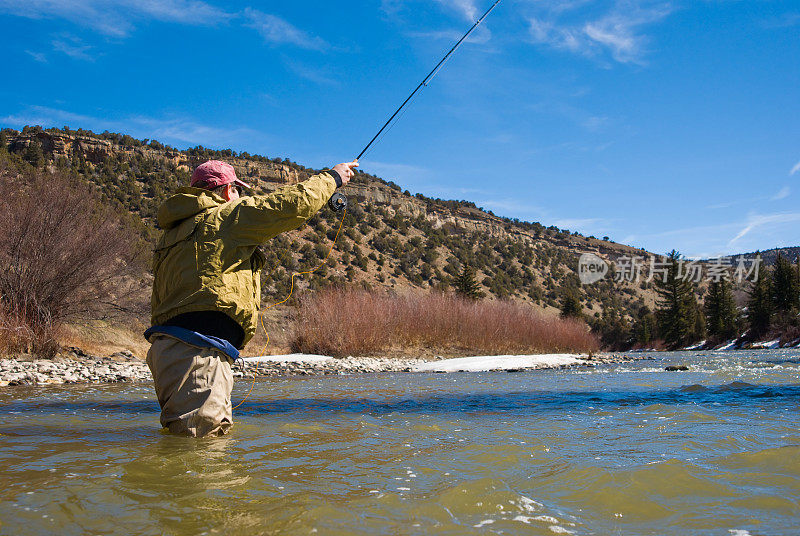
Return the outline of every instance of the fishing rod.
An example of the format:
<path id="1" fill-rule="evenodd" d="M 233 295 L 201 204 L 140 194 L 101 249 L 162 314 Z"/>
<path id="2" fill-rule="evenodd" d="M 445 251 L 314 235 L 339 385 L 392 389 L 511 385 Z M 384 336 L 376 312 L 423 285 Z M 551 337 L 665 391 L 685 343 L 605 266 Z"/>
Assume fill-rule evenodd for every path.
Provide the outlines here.
<path id="1" fill-rule="evenodd" d="M 417 93 L 421 88 L 427 86 L 430 81 L 438 72 L 453 53 L 483 21 L 500 2 L 502 0 L 496 0 L 469 29 L 453 46 L 403 102 L 394 112 L 353 161 L 358 161 L 364 155 L 403 109 Z M 336 212 L 338 212 L 347 208 L 347 199 L 345 195 L 337 192 L 333 194 L 328 203 L 329 207 Z"/>
<path id="2" fill-rule="evenodd" d="M 362 157 L 401 111 L 422 87 L 426 86 L 453 53 L 483 21 L 495 7 L 499 4 L 501 0 L 496 0 L 472 26 L 453 46 L 395 111 L 354 160 L 357 161 Z M 336 212 L 343 212 L 335 238 L 326 258 L 313 270 L 292 274 L 290 292 L 286 299 L 267 308 L 283 303 L 291 297 L 294 290 L 294 280 L 296 276 L 303 274 L 310 274 L 326 262 L 334 247 L 343 223 L 348 203 L 346 196 L 336 191 L 329 200 L 328 204 L 330 208 Z M 266 353 L 266 348 L 269 343 L 269 335 L 264 324 L 263 311 L 260 315 L 260 320 L 266 336 L 266 343 L 262 353 Z M 243 399 L 233 410 L 242 405 L 249 396 L 255 384 L 255 373 L 250 389 Z M 258 372 L 258 364 L 255 371 Z"/>
<path id="3" fill-rule="evenodd" d="M 364 148 L 355 159 L 357 161 L 365 154 L 370 147 L 398 114 L 422 87 L 427 85 L 430 80 L 435 76 L 447 60 L 462 43 L 483 21 L 495 7 L 499 4 L 501 0 L 496 0 L 491 6 L 453 46 L 422 81 L 412 92 L 390 117 L 377 133 Z"/>

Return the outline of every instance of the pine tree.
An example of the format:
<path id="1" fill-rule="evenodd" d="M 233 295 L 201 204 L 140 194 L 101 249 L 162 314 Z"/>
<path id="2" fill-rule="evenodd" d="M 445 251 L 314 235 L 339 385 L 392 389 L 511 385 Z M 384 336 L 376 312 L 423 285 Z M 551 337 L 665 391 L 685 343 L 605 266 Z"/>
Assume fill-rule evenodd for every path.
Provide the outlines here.
<path id="1" fill-rule="evenodd" d="M 583 308 L 581 304 L 576 291 L 572 288 L 568 288 L 563 292 L 560 317 L 565 318 L 583 318 Z"/>
<path id="2" fill-rule="evenodd" d="M 706 322 L 702 307 L 697 300 L 695 290 L 693 285 L 690 285 L 690 295 L 688 299 L 688 302 L 691 308 L 692 321 L 692 329 L 688 336 L 688 342 L 695 342 L 701 340 L 705 340 L 707 333 Z"/>
<path id="3" fill-rule="evenodd" d="M 773 309 L 771 296 L 772 292 L 771 278 L 768 270 L 762 270 L 749 292 L 749 298 L 747 308 L 747 320 L 750 338 L 757 338 L 766 334 L 770 330 Z"/>
<path id="4" fill-rule="evenodd" d="M 602 315 L 592 326 L 592 331 L 600 336 L 601 342 L 604 348 L 615 350 L 621 350 L 630 347 L 631 335 L 629 324 L 617 306 L 609 304 L 604 304 Z"/>
<path id="5" fill-rule="evenodd" d="M 642 306 L 639 310 L 633 328 L 633 337 L 635 342 L 641 345 L 645 345 L 650 343 L 657 337 L 657 324 L 656 315 L 646 306 Z"/>
<path id="6" fill-rule="evenodd" d="M 797 272 L 788 259 L 779 253 L 777 256 L 772 273 L 772 286 L 771 290 L 772 298 L 772 302 L 775 312 L 782 314 L 790 313 L 798 309 L 799 304 L 800 292 L 798 289 L 799 282 Z"/>
<path id="7" fill-rule="evenodd" d="M 24 159 L 33 166 L 37 167 L 44 161 L 44 156 L 41 144 L 38 140 L 32 139 L 29 143 L 25 150 L 24 155 Z"/>
<path id="8" fill-rule="evenodd" d="M 737 329 L 736 322 L 737 313 L 730 282 L 725 279 L 718 281 L 712 281 L 709 286 L 708 294 L 705 300 L 704 307 L 707 329 L 708 333 L 713 339 L 718 341 L 727 340 L 736 336 Z"/>
<path id="9" fill-rule="evenodd" d="M 795 264 L 795 283 L 796 281 L 795 293 L 796 301 L 797 299 L 798 308 L 800 308 L 800 256 L 797 256 Z"/>
<path id="10" fill-rule="evenodd" d="M 479 290 L 479 286 L 475 279 L 475 271 L 471 268 L 465 265 L 464 264 L 462 270 L 453 282 L 455 291 L 458 295 L 471 300 L 478 300 L 484 297 L 484 293 Z"/>
<path id="11" fill-rule="evenodd" d="M 667 256 L 668 269 L 665 277 L 655 277 L 655 289 L 659 297 L 657 301 L 658 313 L 659 334 L 670 348 L 676 348 L 685 346 L 698 340 L 703 337 L 705 330 L 704 320 L 695 296 L 693 285 L 680 274 L 681 256 L 677 251 L 673 250 Z"/>

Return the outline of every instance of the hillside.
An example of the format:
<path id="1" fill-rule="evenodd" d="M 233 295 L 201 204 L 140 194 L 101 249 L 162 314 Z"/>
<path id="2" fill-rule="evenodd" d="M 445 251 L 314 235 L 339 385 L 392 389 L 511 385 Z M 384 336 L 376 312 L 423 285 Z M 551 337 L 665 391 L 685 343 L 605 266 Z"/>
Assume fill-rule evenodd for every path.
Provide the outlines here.
<path id="1" fill-rule="evenodd" d="M 600 319 L 604 310 L 607 316 L 634 318 L 643 304 L 653 308 L 653 293 L 648 283 L 613 282 L 611 276 L 591 285 L 581 285 L 576 272 L 579 255 L 589 251 L 608 261 L 624 256 L 647 254 L 641 250 L 550 226 L 499 217 L 466 201 L 433 199 L 403 191 L 397 184 L 360 171 L 343 191 L 351 201 L 338 243 L 328 262 L 300 285 L 314 289 L 332 285 L 354 285 L 403 293 L 449 288 L 464 265 L 474 269 L 482 290 L 489 299 L 511 299 L 556 313 L 566 292 L 577 296 L 588 319 Z M 230 162 L 239 176 L 262 194 L 305 179 L 317 171 L 288 160 L 200 147 L 180 151 L 153 140 L 138 140 L 127 135 L 79 130 L 26 127 L 20 132 L 8 129 L 2 131 L 2 147 L 35 165 L 65 170 L 93 184 L 109 202 L 138 217 L 144 236 L 151 242 L 158 233 L 153 219 L 158 207 L 176 187 L 187 185 L 192 167 L 212 157 Z M 327 253 L 338 223 L 336 214 L 326 208 L 300 229 L 272 239 L 264 248 L 268 261 L 263 276 L 264 299 L 269 302 L 288 293 L 290 272 L 313 269 Z"/>

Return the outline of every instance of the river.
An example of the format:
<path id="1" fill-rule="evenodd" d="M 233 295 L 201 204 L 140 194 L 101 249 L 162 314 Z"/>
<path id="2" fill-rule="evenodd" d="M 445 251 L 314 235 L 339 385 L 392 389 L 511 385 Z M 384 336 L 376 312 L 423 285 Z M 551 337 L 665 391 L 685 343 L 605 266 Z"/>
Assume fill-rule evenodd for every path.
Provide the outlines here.
<path id="1" fill-rule="evenodd" d="M 800 527 L 800 350 L 754 351 L 661 353 L 639 362 L 564 370 L 440 374 L 412 373 L 272 378 L 257 381 L 253 392 L 235 414 L 236 425 L 228 438 L 193 440 L 169 436 L 158 430 L 158 408 L 150 383 L 2 388 L 0 399 L 0 533 L 9 535 L 148 534 L 511 534 L 796 535 Z M 249 380 L 239 380 L 234 391 L 234 405 L 249 390 Z M 665 365 L 688 364 L 689 371 L 666 372 Z"/>

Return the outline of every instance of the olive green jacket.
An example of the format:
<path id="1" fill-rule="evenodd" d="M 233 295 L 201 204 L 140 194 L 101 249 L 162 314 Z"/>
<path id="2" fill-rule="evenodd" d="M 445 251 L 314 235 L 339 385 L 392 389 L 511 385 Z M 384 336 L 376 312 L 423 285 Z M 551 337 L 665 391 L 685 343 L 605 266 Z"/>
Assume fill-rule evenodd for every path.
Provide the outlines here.
<path id="1" fill-rule="evenodd" d="M 159 325 L 179 314 L 200 311 L 219 311 L 228 315 L 242 327 L 245 333 L 243 346 L 255 335 L 260 304 L 260 273 L 266 259 L 256 247 L 282 232 L 297 228 L 324 206 L 336 189 L 335 179 L 324 171 L 299 184 L 282 188 L 266 196 L 249 196 L 228 202 L 208 190 L 190 187 L 182 187 L 159 208 L 157 219 L 163 233 L 154 251 L 153 266 L 154 279 L 151 303 L 152 325 Z"/>

